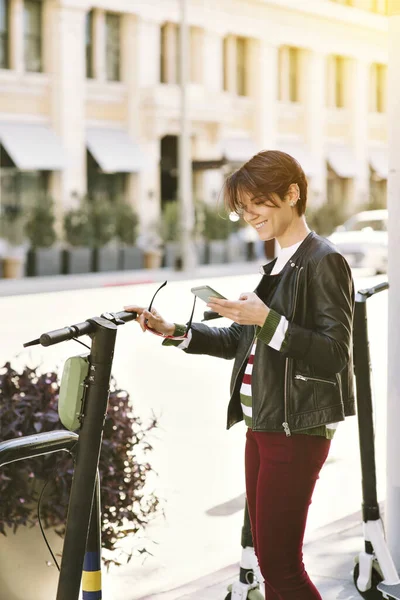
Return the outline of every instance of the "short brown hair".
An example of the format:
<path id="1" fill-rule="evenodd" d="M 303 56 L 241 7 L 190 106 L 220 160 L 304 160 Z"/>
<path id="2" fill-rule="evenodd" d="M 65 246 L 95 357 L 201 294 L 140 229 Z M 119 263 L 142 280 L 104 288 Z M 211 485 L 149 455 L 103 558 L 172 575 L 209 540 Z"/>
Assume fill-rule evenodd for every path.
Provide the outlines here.
<path id="1" fill-rule="evenodd" d="M 252 197 L 264 199 L 276 205 L 273 195 L 274 192 L 282 200 L 287 193 L 291 184 L 298 184 L 300 192 L 300 198 L 296 205 L 297 210 L 299 215 L 304 215 L 307 202 L 307 181 L 303 170 L 298 161 L 285 152 L 275 151 L 263 151 L 257 154 L 227 178 L 224 185 L 224 198 L 227 209 L 238 213 L 243 205 L 243 196 L 249 193 Z"/>

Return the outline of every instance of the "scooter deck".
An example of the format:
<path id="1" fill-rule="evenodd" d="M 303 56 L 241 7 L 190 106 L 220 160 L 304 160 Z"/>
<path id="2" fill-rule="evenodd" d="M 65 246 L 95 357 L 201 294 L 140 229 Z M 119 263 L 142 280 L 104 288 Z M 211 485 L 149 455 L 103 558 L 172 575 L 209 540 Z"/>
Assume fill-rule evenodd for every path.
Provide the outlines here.
<path id="1" fill-rule="evenodd" d="M 400 600 L 400 583 L 393 585 L 386 585 L 386 584 L 382 582 L 377 585 L 378 592 L 379 591 L 388 595 L 389 598 L 393 600 Z"/>

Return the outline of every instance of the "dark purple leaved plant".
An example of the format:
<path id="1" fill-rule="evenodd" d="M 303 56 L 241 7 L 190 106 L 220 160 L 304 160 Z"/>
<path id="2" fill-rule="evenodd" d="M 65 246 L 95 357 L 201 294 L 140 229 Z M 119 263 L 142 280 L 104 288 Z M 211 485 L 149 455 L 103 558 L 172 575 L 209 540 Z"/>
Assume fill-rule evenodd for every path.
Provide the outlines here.
<path id="1" fill-rule="evenodd" d="M 159 500 L 154 493 L 144 491 L 144 487 L 152 468 L 145 457 L 152 449 L 148 435 L 157 425 L 155 418 L 145 427 L 140 418 L 134 415 L 128 392 L 119 389 L 113 379 L 110 393 L 109 406 L 106 419 L 99 467 L 101 476 L 102 530 L 102 547 L 112 552 L 118 548 L 118 542 L 129 534 L 142 532 L 150 520 L 160 512 Z M 37 526 L 37 501 L 45 481 L 51 479 L 41 503 L 41 517 L 45 527 L 54 526 L 62 537 L 65 527 L 66 513 L 73 470 L 73 459 L 66 453 L 59 453 L 10 464 L 0 469 L 0 533 L 5 535 L 10 528 L 15 532 L 19 526 Z M 39 373 L 38 369 L 25 367 L 20 371 L 14 370 L 9 362 L 0 369 L 0 441 L 64 428 L 59 420 L 57 410 L 59 390 L 59 378 L 56 372 Z M 107 564 L 121 564 L 114 556 L 103 561 Z M 128 554 L 128 562 L 132 554 Z"/>

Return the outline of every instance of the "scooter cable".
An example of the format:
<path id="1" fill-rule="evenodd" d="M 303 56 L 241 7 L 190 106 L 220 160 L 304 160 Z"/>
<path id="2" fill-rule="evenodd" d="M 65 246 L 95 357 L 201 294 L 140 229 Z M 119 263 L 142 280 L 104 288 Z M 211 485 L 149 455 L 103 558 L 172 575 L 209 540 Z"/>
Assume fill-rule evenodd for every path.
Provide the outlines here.
<path id="1" fill-rule="evenodd" d="M 37 510 L 38 512 L 38 520 L 40 529 L 44 540 L 53 560 L 56 567 L 60 572 L 60 567 L 47 539 L 41 520 L 40 511 L 41 501 L 45 490 L 48 484 L 55 473 L 57 469 L 55 466 L 53 472 L 44 485 L 39 497 Z"/>
<path id="2" fill-rule="evenodd" d="M 89 346 L 80 340 L 76 338 L 71 338 L 72 341 L 75 341 L 86 347 L 87 349 L 91 350 L 90 346 Z"/>

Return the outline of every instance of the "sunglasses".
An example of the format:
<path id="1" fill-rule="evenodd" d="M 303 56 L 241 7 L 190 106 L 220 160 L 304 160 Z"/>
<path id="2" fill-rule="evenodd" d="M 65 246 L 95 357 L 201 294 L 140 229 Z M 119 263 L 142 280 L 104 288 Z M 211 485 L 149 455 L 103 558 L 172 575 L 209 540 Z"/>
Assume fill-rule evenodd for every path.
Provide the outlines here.
<path id="1" fill-rule="evenodd" d="M 189 321 L 187 322 L 186 327 L 185 333 L 181 336 L 171 336 L 165 335 L 157 331 L 149 326 L 147 319 L 144 322 L 145 329 L 156 335 L 157 335 L 166 339 L 183 340 L 188 337 L 188 333 L 191 327 L 196 303 L 196 296 L 194 296 L 194 301 L 192 310 Z M 166 281 L 156 290 L 147 309 L 150 313 L 155 299 L 157 295 L 160 291 L 162 289 L 166 286 L 168 282 Z"/>

